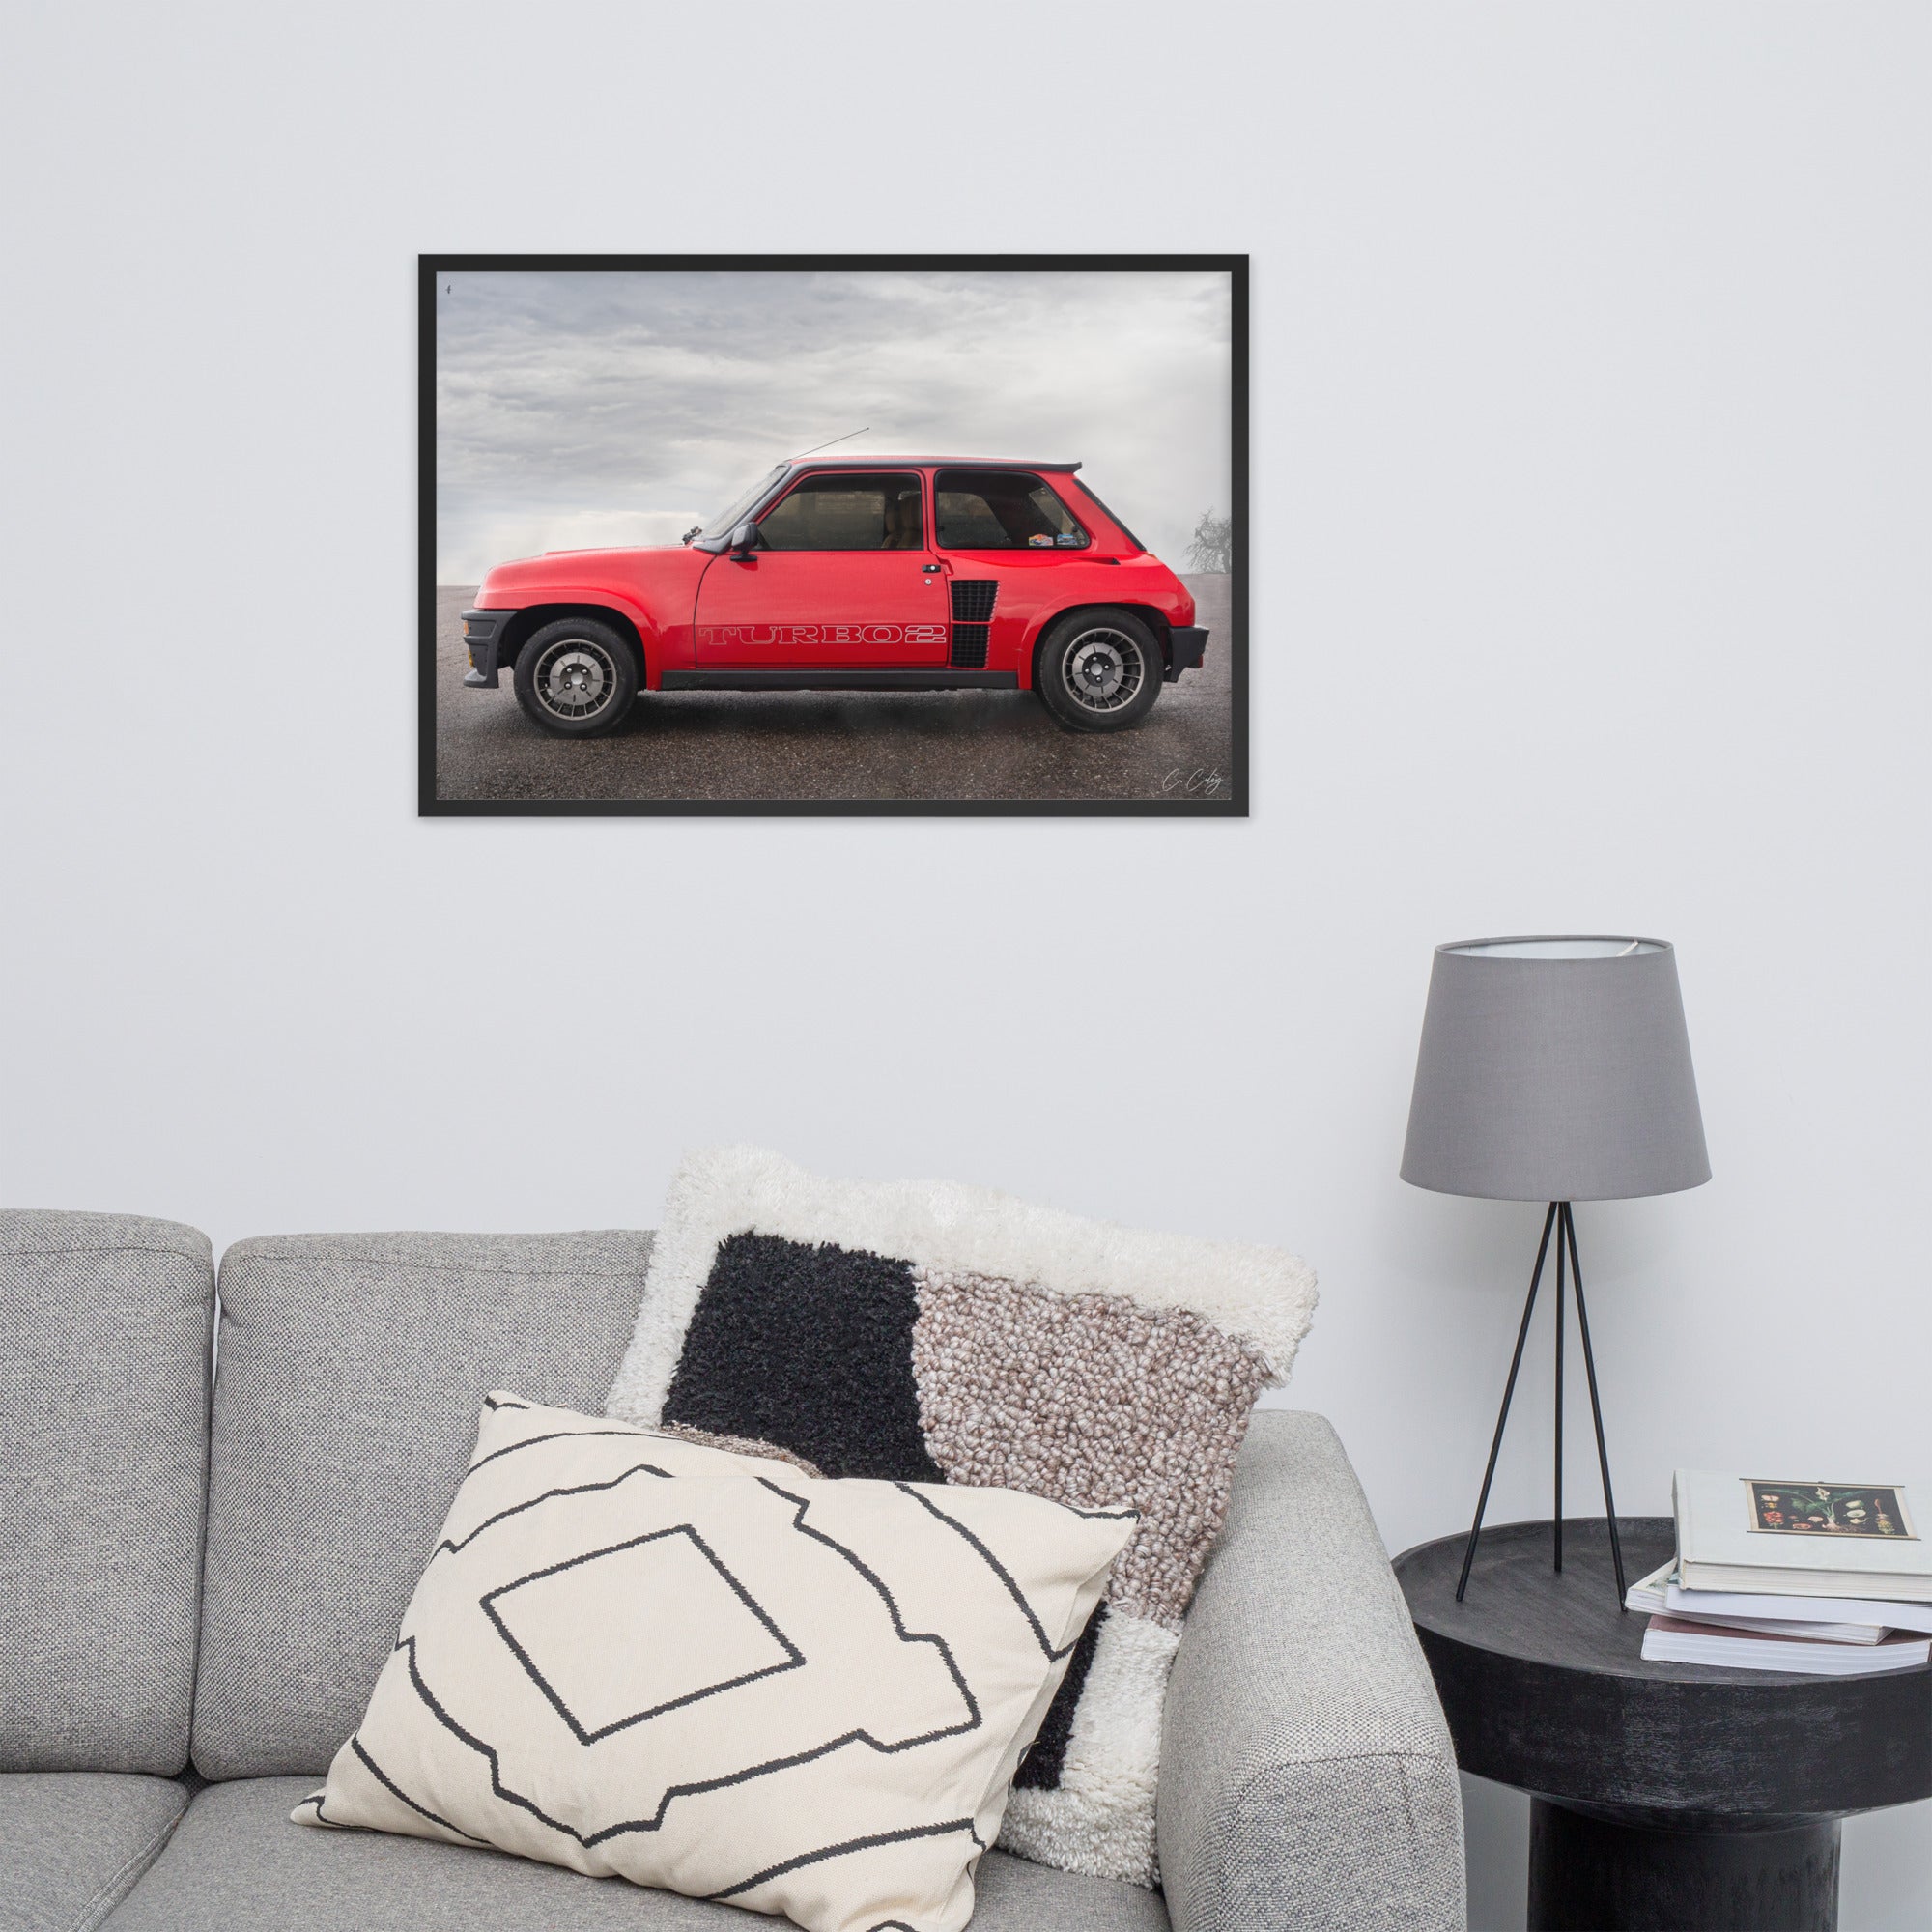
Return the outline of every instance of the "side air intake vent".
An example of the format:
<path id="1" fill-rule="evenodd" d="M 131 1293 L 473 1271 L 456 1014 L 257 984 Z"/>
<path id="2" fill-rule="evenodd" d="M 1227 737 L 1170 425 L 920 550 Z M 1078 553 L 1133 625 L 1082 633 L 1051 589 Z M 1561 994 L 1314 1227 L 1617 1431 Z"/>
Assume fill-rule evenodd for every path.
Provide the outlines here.
<path id="1" fill-rule="evenodd" d="M 989 625 L 999 587 L 997 580 L 953 580 L 951 586 L 952 622 L 950 665 L 961 668 L 982 668 L 987 659 Z"/>
<path id="2" fill-rule="evenodd" d="M 986 663 L 988 646 L 989 625 L 982 623 L 955 623 L 952 630 L 951 666 L 959 668 L 982 668 Z"/>
<path id="3" fill-rule="evenodd" d="M 993 611 L 999 585 L 996 580 L 955 580 L 952 583 L 952 614 L 955 623 L 983 624 L 989 621 Z"/>

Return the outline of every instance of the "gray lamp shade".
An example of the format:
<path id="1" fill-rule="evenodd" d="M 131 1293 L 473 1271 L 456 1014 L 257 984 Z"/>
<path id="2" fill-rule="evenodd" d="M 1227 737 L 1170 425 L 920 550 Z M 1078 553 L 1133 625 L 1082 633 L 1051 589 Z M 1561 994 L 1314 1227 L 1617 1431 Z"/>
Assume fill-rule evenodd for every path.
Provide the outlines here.
<path id="1" fill-rule="evenodd" d="M 1442 946 L 1435 953 L 1403 1163 L 1403 1179 L 1431 1190 L 1489 1198 L 1544 1202 L 1622 1199 L 1678 1191 L 1704 1183 L 1710 1173 L 1673 951 L 1662 940 L 1590 936 L 1480 940 Z"/>

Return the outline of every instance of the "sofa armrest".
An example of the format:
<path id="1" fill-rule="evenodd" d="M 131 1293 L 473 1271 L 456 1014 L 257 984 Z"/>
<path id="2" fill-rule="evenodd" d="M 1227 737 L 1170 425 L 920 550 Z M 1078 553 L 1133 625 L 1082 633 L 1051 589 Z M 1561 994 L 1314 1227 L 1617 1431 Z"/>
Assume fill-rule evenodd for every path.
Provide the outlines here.
<path id="1" fill-rule="evenodd" d="M 1437 1932 L 1466 1923 L 1460 1788 L 1453 1750 L 1430 1673 L 1362 1492 L 1331 1425 L 1312 1413 L 1262 1409 L 1255 1414 L 1236 1476 L 1225 1531 L 1199 1587 L 1176 1656 L 1165 1711 L 1158 1788 L 1158 1849 L 1168 1906 L 1177 1932 L 1358 1932 L 1363 1925 Z"/>

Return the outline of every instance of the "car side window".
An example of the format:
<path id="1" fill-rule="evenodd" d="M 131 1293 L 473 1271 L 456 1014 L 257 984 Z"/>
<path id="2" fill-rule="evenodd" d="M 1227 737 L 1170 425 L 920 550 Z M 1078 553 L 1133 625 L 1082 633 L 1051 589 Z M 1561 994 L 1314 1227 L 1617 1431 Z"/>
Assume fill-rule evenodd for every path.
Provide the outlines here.
<path id="1" fill-rule="evenodd" d="M 762 546 L 774 551 L 868 551 L 923 550 L 924 532 L 921 476 L 913 472 L 808 474 L 758 522 Z"/>
<path id="2" fill-rule="evenodd" d="M 941 469 L 935 479 L 935 505 L 938 545 L 947 549 L 1084 549 L 1091 540 L 1051 486 L 1036 473 Z"/>

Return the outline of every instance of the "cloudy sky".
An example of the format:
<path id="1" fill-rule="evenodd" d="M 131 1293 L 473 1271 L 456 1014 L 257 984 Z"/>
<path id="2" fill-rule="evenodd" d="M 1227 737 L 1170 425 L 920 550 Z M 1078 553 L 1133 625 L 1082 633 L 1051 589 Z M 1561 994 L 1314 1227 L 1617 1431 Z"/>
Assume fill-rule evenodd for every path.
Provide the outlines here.
<path id="1" fill-rule="evenodd" d="M 869 433 L 839 446 L 850 451 L 1006 455 L 1082 462 L 1094 489 L 1150 547 L 1179 568 L 1197 517 L 1229 509 L 1230 291 L 1223 273 L 447 273 L 437 282 L 439 582 L 473 585 L 493 561 L 568 546 L 675 542 L 686 528 L 716 514 L 778 461 L 867 424 Z"/>

